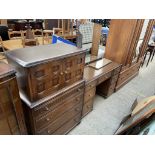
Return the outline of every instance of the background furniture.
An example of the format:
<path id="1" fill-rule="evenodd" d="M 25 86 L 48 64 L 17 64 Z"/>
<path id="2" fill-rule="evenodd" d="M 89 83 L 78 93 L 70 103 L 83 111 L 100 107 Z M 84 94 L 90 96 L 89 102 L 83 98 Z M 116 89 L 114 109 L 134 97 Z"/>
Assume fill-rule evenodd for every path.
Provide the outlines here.
<path id="1" fill-rule="evenodd" d="M 4 52 L 3 42 L 1 36 L 0 37 L 0 51 Z"/>
<path id="2" fill-rule="evenodd" d="M 9 40 L 8 31 L 8 27 L 6 26 L 0 26 L 0 35 L 3 41 L 8 40 Z"/>
<path id="3" fill-rule="evenodd" d="M 27 132 L 26 130 L 24 118 L 23 111 L 19 95 L 18 85 L 17 84 L 15 72 L 10 66 L 4 63 L 0 62 L 0 134 L 26 134 Z"/>
<path id="4" fill-rule="evenodd" d="M 8 30 L 8 35 L 10 40 L 13 39 L 21 39 L 22 37 L 22 32 L 20 31 L 12 31 Z"/>
<path id="5" fill-rule="evenodd" d="M 3 45 L 4 49 L 8 50 L 12 50 L 16 49 L 23 48 L 22 39 L 14 39 L 16 40 L 11 40 L 3 41 Z M 41 37 L 37 37 L 37 39 L 39 43 L 39 45 L 42 45 L 43 41 L 43 38 Z M 49 38 L 50 41 L 44 40 L 44 44 L 50 44 L 51 43 L 51 39 Z"/>
<path id="6" fill-rule="evenodd" d="M 123 65 L 117 83 L 115 90 L 117 90 L 119 89 L 134 77 L 138 74 L 140 65 L 141 65 L 143 55 L 139 54 L 136 60 L 134 57 L 134 56 L 136 52 L 137 43 L 138 43 L 141 32 L 143 26 L 144 20 L 139 20 L 133 19 L 129 20 L 129 19 L 124 20 L 112 19 L 110 23 L 109 33 L 108 35 L 107 42 L 105 50 L 105 53 L 104 57 L 118 63 Z"/>
<path id="7" fill-rule="evenodd" d="M 8 28 L 14 30 L 12 31 L 17 31 L 26 30 L 26 28 L 27 24 L 31 24 L 29 25 L 33 28 L 31 29 L 43 29 L 43 20 L 40 20 L 40 19 L 33 21 L 35 20 L 29 20 L 29 21 L 28 23 L 28 20 L 27 20 L 22 19 L 24 20 L 20 19 L 22 20 L 15 19 L 9 19 L 7 20 L 8 22 Z"/>
<path id="8" fill-rule="evenodd" d="M 144 54 L 144 58 L 142 63 L 142 67 L 144 63 L 147 55 L 149 54 L 149 57 L 146 65 L 147 67 L 151 59 L 152 62 L 155 52 L 155 46 L 153 45 L 148 45 L 148 46 Z"/>

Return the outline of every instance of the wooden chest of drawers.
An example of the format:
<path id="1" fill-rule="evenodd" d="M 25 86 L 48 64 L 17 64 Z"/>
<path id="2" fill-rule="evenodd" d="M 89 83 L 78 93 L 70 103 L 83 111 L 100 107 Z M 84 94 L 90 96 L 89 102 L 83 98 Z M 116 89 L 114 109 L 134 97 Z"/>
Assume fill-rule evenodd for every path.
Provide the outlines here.
<path id="1" fill-rule="evenodd" d="M 77 82 L 68 87 L 65 88 L 52 95 L 40 100 L 33 103 L 30 102 L 22 92 L 20 94 L 25 106 L 24 111 L 25 109 L 25 115 L 26 121 L 28 128 L 30 134 L 46 134 L 44 135 L 51 134 L 65 134 L 69 131 L 80 122 L 82 114 L 83 101 L 84 91 L 84 87 L 85 83 L 82 79 L 82 81 Z"/>
<path id="2" fill-rule="evenodd" d="M 93 110 L 93 103 L 96 91 L 96 88 L 97 80 L 93 80 L 95 81 L 87 82 L 85 86 L 85 87 L 84 102 L 82 114 L 83 117 L 91 111 Z"/>
<path id="3" fill-rule="evenodd" d="M 4 63 L 0 63 L 0 134 L 6 134 L 4 135 L 13 134 L 26 134 L 27 132 L 24 119 L 23 111 L 19 95 L 17 82 L 16 80 L 15 71 L 8 65 Z"/>
<path id="4" fill-rule="evenodd" d="M 61 44 L 46 45 L 33 47 L 22 49 L 15 50 L 7 53 L 8 62 L 14 65 L 17 71 L 17 76 L 20 88 L 21 89 L 27 94 L 30 100 L 31 101 L 35 101 L 42 98 L 63 88 L 66 86 L 69 86 L 78 81 L 83 79 L 83 75 L 85 60 L 85 52 L 81 49 L 76 48 L 76 47 L 60 43 Z"/>
<path id="5" fill-rule="evenodd" d="M 139 69 L 141 64 L 141 61 L 137 62 L 139 63 L 136 63 L 125 69 L 120 72 L 117 83 L 115 90 L 116 92 L 118 90 L 128 82 L 132 79 L 139 73 Z"/>
<path id="6" fill-rule="evenodd" d="M 84 77 L 86 81 L 85 88 L 84 103 L 82 115 L 83 117 L 91 111 L 93 110 L 93 103 L 96 92 L 96 90 L 99 95 L 106 97 L 110 96 L 114 91 L 120 70 L 121 70 L 121 65 L 113 62 L 99 69 L 96 69 L 89 66 L 85 66 L 84 73 Z"/>

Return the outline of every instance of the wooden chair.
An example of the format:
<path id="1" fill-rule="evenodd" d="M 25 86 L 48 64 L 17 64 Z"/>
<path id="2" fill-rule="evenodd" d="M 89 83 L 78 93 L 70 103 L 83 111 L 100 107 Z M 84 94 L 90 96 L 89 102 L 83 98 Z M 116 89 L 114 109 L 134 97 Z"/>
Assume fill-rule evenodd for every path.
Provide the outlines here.
<path id="1" fill-rule="evenodd" d="M 0 35 L 0 61 L 2 61 L 6 62 L 6 59 L 4 55 L 4 50 L 5 52 L 3 45 L 3 41 Z"/>
<path id="2" fill-rule="evenodd" d="M 43 30 L 43 45 L 45 40 L 46 42 L 50 43 L 51 39 L 52 39 L 53 31 L 54 30 Z"/>
<path id="3" fill-rule="evenodd" d="M 149 44 L 144 55 L 144 60 L 143 58 L 142 67 L 144 63 L 147 55 L 149 55 L 149 56 L 146 66 L 148 66 L 148 65 L 151 59 L 151 61 L 152 61 L 155 54 L 155 46 L 149 46 Z"/>
<path id="4" fill-rule="evenodd" d="M 24 38 L 26 37 L 22 38 L 22 42 L 23 48 L 31 46 L 35 46 L 39 45 L 38 39 L 37 38 L 33 39 L 26 39 Z"/>
<path id="5" fill-rule="evenodd" d="M 5 51 L 3 46 L 3 42 L 1 36 L 0 37 L 0 50 L 1 48 L 3 53 Z"/>
<path id="6" fill-rule="evenodd" d="M 32 30 L 33 34 L 35 38 L 40 37 L 44 38 L 43 37 L 43 30 L 41 29 L 34 29 L 36 30 Z M 42 45 L 44 43 L 43 39 L 42 41 Z"/>
<path id="7" fill-rule="evenodd" d="M 8 35 L 10 40 L 13 39 L 21 39 L 22 37 L 22 32 L 20 31 L 8 31 Z"/>

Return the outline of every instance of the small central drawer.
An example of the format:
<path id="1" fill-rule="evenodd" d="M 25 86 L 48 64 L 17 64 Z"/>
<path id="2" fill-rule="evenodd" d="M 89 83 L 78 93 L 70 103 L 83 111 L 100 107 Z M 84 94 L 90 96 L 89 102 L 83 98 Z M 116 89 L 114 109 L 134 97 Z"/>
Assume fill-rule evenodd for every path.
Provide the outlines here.
<path id="1" fill-rule="evenodd" d="M 96 87 L 89 90 L 90 91 L 85 92 L 84 99 L 84 104 L 86 102 L 95 96 L 96 88 Z"/>
<path id="2" fill-rule="evenodd" d="M 97 81 L 98 80 L 93 80 L 95 81 L 92 81 L 87 84 L 86 83 L 85 92 L 86 92 L 91 89 L 95 87 L 96 87 Z"/>
<path id="3" fill-rule="evenodd" d="M 83 117 L 91 111 L 93 110 L 93 101 L 95 100 L 91 99 L 90 100 L 85 103 L 84 103 L 83 107 L 82 116 Z"/>
<path id="4" fill-rule="evenodd" d="M 110 78 L 112 73 L 110 72 L 106 74 L 101 76 L 98 80 L 98 85 L 103 82 L 109 78 Z"/>

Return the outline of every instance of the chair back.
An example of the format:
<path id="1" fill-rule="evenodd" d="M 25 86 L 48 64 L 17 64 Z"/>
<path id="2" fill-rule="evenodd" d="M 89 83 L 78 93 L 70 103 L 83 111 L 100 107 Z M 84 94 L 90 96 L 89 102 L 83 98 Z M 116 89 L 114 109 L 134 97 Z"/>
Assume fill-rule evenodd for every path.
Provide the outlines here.
<path id="1" fill-rule="evenodd" d="M 20 31 L 14 31 L 10 30 L 9 29 L 8 34 L 10 40 L 15 39 L 21 39 L 22 35 L 22 32 Z"/>
<path id="2" fill-rule="evenodd" d="M 35 37 L 43 37 L 43 30 L 41 29 L 36 29 L 31 31 L 33 32 L 33 33 Z"/>
<path id="3" fill-rule="evenodd" d="M 0 35 L 0 47 L 4 53 L 3 41 Z"/>

